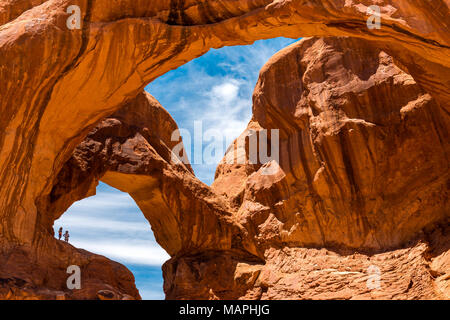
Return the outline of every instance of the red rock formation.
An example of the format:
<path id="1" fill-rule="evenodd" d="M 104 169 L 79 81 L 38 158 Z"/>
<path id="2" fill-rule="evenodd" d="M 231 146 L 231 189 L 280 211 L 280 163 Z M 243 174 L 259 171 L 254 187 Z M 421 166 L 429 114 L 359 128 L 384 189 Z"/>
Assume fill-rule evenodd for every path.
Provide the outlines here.
<path id="1" fill-rule="evenodd" d="M 449 202 L 448 138 L 449 118 L 445 111 L 407 74 L 399 69 L 387 54 L 365 42 L 353 39 L 305 39 L 276 54 L 262 70 L 254 95 L 253 118 L 247 130 L 238 140 L 243 140 L 250 130 L 280 129 L 280 168 L 277 174 L 266 176 L 261 174 L 261 166 L 237 163 L 239 159 L 248 159 L 249 144 L 236 142 L 229 152 L 234 154 L 234 164 L 226 164 L 227 155 L 217 170 L 213 190 L 228 197 L 238 220 L 254 239 L 265 264 L 238 262 L 235 258 L 221 255 L 213 258 L 182 257 L 175 271 L 166 265 L 166 274 L 173 274 L 169 297 L 178 298 L 186 296 L 205 298 L 212 296 L 207 287 L 222 293 L 213 295 L 222 298 L 304 299 L 397 298 L 448 298 L 449 250 L 448 234 Z M 369 290 L 366 285 L 371 267 L 379 268 L 382 284 L 380 290 Z M 212 271 L 199 265 L 206 260 L 227 275 L 225 285 L 208 276 Z M 193 291 L 187 283 L 200 283 Z M 433 265 L 440 265 L 438 273 Z"/>
<path id="2" fill-rule="evenodd" d="M 304 39 L 277 53 L 262 70 L 254 94 L 253 118 L 247 129 L 234 144 L 217 169 L 213 190 L 228 197 L 233 205 L 240 223 L 252 234 L 264 256 L 265 264 L 259 267 L 257 279 L 244 297 L 276 298 L 388 298 L 448 298 L 450 284 L 446 278 L 450 272 L 448 232 L 450 212 L 449 195 L 449 137 L 450 117 L 408 74 L 398 68 L 387 54 L 366 42 L 354 39 Z M 249 140 L 245 137 L 255 131 L 280 128 L 280 169 L 275 175 L 261 175 L 263 167 L 249 163 Z M 383 289 L 372 292 L 365 287 L 369 265 L 379 266 L 384 284 Z M 434 261 L 438 261 L 440 272 L 431 271 Z M 235 159 L 231 165 L 227 159 Z"/>
<path id="3" fill-rule="evenodd" d="M 0 213 L 1 273 L 8 297 L 25 295 L 40 288 L 49 288 L 48 298 L 57 296 L 72 248 L 60 247 L 50 236 L 51 223 L 75 200 L 88 195 L 98 177 L 132 194 L 153 226 L 160 242 L 174 257 L 165 267 L 167 297 L 239 297 L 250 293 L 254 297 L 269 297 L 278 283 L 271 281 L 255 286 L 258 267 L 252 264 L 263 261 L 273 246 L 330 245 L 372 248 L 397 247 L 426 225 L 437 221 L 448 213 L 448 180 L 446 133 L 448 129 L 450 49 L 448 20 L 450 3 L 446 0 L 377 1 L 382 10 L 382 28 L 370 30 L 366 27 L 367 7 L 375 1 L 270 1 L 204 1 L 188 0 L 180 2 L 122 0 L 118 1 L 62 0 L 34 1 L 2 0 L 0 4 L 0 129 Z M 248 180 L 248 187 L 235 186 L 228 199 L 218 196 L 194 178 L 188 167 L 174 165 L 165 157 L 169 144 L 161 145 L 145 132 L 142 124 L 133 130 L 123 117 L 95 126 L 102 120 L 127 104 L 140 104 L 135 98 L 149 81 L 213 48 L 278 36 L 297 37 L 312 35 L 351 36 L 368 40 L 386 53 L 378 59 L 368 52 L 369 43 L 358 47 L 359 57 L 371 61 L 367 72 L 360 64 L 346 61 L 343 70 L 333 66 L 333 61 L 322 55 L 330 74 L 324 74 L 320 69 L 298 70 L 310 78 L 301 80 L 311 94 L 286 91 L 287 97 L 273 100 L 273 92 L 255 99 L 255 125 L 269 128 L 273 125 L 284 125 L 284 160 L 292 160 L 288 167 L 281 162 L 282 173 L 271 178 L 262 178 L 234 169 L 232 174 Z M 238 267 L 246 264 L 235 282 L 198 282 L 196 289 L 182 284 L 192 271 L 179 262 L 203 254 L 206 250 L 213 253 L 207 258 L 213 263 L 225 258 Z M 90 266 L 89 259 L 99 259 L 114 272 L 92 271 L 92 282 L 100 272 L 104 274 L 90 292 L 83 293 L 80 297 L 98 297 L 97 290 L 109 290 L 121 297 L 124 293 L 138 298 L 130 274 L 106 260 L 84 253 L 74 259 Z M 74 4 L 80 5 L 83 24 L 82 30 L 68 30 L 66 8 Z M 361 105 L 374 102 L 379 107 L 384 96 L 371 97 L 377 93 L 399 92 L 400 97 L 391 97 L 382 114 L 371 114 Z M 284 120 L 275 114 L 282 106 L 264 104 L 266 99 L 273 103 L 283 101 L 301 102 L 299 107 L 291 105 L 281 113 L 289 116 Z M 155 191 L 155 197 L 149 200 L 129 183 L 139 175 L 139 185 Z M 102 155 L 102 151 L 121 144 L 124 137 L 124 149 L 113 149 L 128 165 Z M 299 137 L 310 138 L 310 150 L 300 151 Z M 172 213 L 164 216 L 151 211 L 150 204 Z M 221 192 L 221 181 L 228 176 L 221 173 L 213 188 Z M 78 164 L 87 176 L 72 175 Z M 340 77 L 348 79 L 355 88 L 346 87 Z M 176 230 L 174 237 L 168 237 L 164 229 Z M 34 261 L 23 268 L 15 268 L 24 261 Z M 350 149 L 355 139 L 362 150 Z M 340 60 L 339 47 L 330 51 Z M 395 182 L 385 182 L 383 175 L 395 178 Z M 395 225 L 401 226 L 398 235 L 391 232 Z M 440 271 L 446 263 L 432 262 Z M 109 134 L 116 137 L 111 146 L 107 140 Z M 393 67 L 387 55 L 392 56 L 398 68 Z M 308 197 L 303 204 L 296 203 L 303 195 Z M 293 198 L 285 199 L 287 190 L 293 192 Z M 80 149 L 73 151 L 94 130 Z M 405 152 L 413 152 L 413 159 L 405 158 Z M 378 68 L 385 68 L 387 75 L 377 73 Z M 385 216 L 381 213 L 386 207 L 392 214 Z M 361 175 L 366 165 L 369 176 Z M 401 133 L 396 140 L 389 133 Z M 396 172 L 408 176 L 397 179 Z M 275 205 L 266 210 L 259 205 Z M 58 275 L 47 279 L 56 269 Z M 75 168 L 67 168 L 68 160 Z M 416 136 L 423 129 L 422 139 Z M 313 213 L 318 217 L 300 215 Z M 180 217 L 185 224 L 174 221 Z"/>
<path id="4" fill-rule="evenodd" d="M 349 247 L 379 249 L 401 244 L 424 227 L 449 215 L 448 191 L 449 175 L 449 116 L 413 79 L 394 64 L 391 57 L 379 49 L 357 39 L 306 39 L 283 50 L 270 59 L 261 72 L 254 94 L 253 118 L 247 130 L 239 139 L 244 139 L 249 130 L 280 129 L 280 173 L 272 176 L 263 176 L 255 165 L 226 165 L 226 161 L 218 168 L 213 188 L 220 193 L 227 194 L 239 207 L 239 218 L 256 230 L 266 225 L 267 229 L 259 231 L 263 242 L 269 235 L 280 244 L 303 245 L 344 245 Z M 248 147 L 235 154 L 242 157 Z"/>
<path id="5" fill-rule="evenodd" d="M 0 298 L 31 298 L 52 299 L 62 296 L 66 299 L 120 299 L 139 298 L 132 275 L 126 268 L 103 257 L 86 252 L 54 239 L 53 222 L 61 216 L 73 202 L 95 194 L 95 189 L 100 179 L 114 187 L 130 194 L 134 199 L 151 225 L 156 239 L 168 253 L 174 256 L 201 251 L 222 250 L 241 252 L 241 256 L 251 256 L 245 250 L 242 241 L 242 227 L 231 218 L 231 212 L 225 199 L 215 194 L 195 177 L 189 164 L 185 165 L 177 157 L 173 158 L 172 149 L 180 142 L 171 140 L 172 133 L 177 129 L 175 122 L 153 97 L 143 92 L 133 101 L 117 112 L 101 121 L 75 150 L 72 156 L 55 178 L 50 196 L 40 199 L 38 206 L 40 211 L 48 213 L 40 221 L 40 242 L 37 247 L 27 247 L 21 246 L 9 247 L 5 244 L 0 259 L 6 263 L 0 264 L 0 277 L 3 281 L 3 294 L 0 290 Z M 67 276 L 66 269 L 69 265 L 81 266 L 82 290 L 67 290 L 66 283 Z M 26 259 L 32 259 L 33 263 L 22 265 Z M 108 272 L 108 268 L 114 268 L 114 272 Z M 55 252 L 46 252 L 53 247 Z"/>
<path id="6" fill-rule="evenodd" d="M 156 239 L 169 254 L 174 255 L 189 251 L 215 249 L 231 249 L 233 237 L 237 237 L 240 231 L 238 226 L 233 224 L 231 213 L 226 200 L 215 194 L 195 177 L 189 164 L 185 165 L 177 157 L 173 158 L 172 149 L 180 142 L 171 140 L 172 133 L 179 128 L 171 117 L 149 93 L 142 93 L 134 101 L 101 122 L 76 149 L 72 157 L 66 164 L 58 175 L 48 201 L 44 201 L 50 206 L 40 209 L 51 214 L 46 225 L 51 233 L 53 221 L 59 218 L 74 201 L 82 199 L 94 192 L 99 179 L 116 188 L 130 194 L 136 202 L 153 228 Z"/>

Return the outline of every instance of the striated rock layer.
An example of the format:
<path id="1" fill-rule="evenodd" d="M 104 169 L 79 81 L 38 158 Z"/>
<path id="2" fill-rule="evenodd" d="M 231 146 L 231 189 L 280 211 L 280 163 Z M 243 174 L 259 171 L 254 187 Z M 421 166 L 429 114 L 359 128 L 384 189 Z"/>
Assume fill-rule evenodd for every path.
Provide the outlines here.
<path id="1" fill-rule="evenodd" d="M 164 267 L 167 298 L 251 298 L 324 297 L 318 293 L 330 291 L 335 274 L 326 273 L 309 287 L 283 282 L 289 275 L 300 280 L 305 273 L 296 259 L 318 256 L 310 262 L 323 268 L 330 263 L 351 268 L 360 260 L 346 260 L 346 251 L 362 250 L 370 260 L 376 252 L 389 268 L 390 279 L 412 279 L 407 286 L 391 284 L 393 298 L 433 298 L 448 295 L 448 231 L 448 129 L 450 74 L 449 2 L 445 0 L 281 1 L 262 0 L 248 1 L 112 1 L 70 0 L 25 1 L 5 0 L 0 2 L 0 270 L 1 298 L 139 298 L 130 273 L 118 264 L 53 240 L 51 225 L 74 201 L 90 195 L 99 179 L 131 194 L 151 223 L 158 241 L 173 257 Z M 260 176 L 260 167 L 220 165 L 212 190 L 195 179 L 189 166 L 180 165 L 168 155 L 173 144 L 167 139 L 175 124 L 153 99 L 140 93 L 151 80 L 214 48 L 278 36 L 352 36 L 359 40 L 309 39 L 280 53 L 265 67 L 255 93 L 254 117 L 248 129 L 281 128 L 281 149 L 280 170 L 274 176 Z M 65 293 L 66 266 L 77 263 L 83 267 L 87 290 Z M 76 4 L 81 8 L 82 29 L 70 31 L 66 26 L 67 6 Z M 363 296 L 365 274 L 352 273 L 355 285 L 343 287 L 345 298 Z M 382 14 L 382 29 L 367 29 L 367 6 L 378 4 Z M 399 267 L 404 261 L 412 261 L 414 276 Z M 332 260 L 319 258 L 323 255 L 337 254 Z M 327 248 L 317 252 L 307 247 Z M 236 157 L 246 155 L 242 149 Z"/>

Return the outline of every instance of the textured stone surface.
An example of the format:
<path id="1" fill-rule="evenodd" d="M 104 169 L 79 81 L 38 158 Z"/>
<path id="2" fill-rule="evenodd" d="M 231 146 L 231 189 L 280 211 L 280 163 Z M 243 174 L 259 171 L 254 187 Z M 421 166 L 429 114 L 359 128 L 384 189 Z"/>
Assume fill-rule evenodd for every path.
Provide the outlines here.
<path id="1" fill-rule="evenodd" d="M 0 4 L 0 180 L 0 208 L 1 278 L 7 297 L 24 297 L 33 291 L 36 297 L 60 297 L 69 256 L 91 268 L 92 292 L 84 292 L 80 297 L 99 297 L 97 290 L 110 290 L 118 295 L 138 297 L 130 273 L 109 260 L 63 246 L 51 238 L 52 222 L 74 201 L 90 194 L 99 178 L 132 194 L 151 223 L 158 240 L 173 257 L 165 267 L 167 297 L 207 297 L 240 296 L 254 284 L 243 281 L 255 277 L 253 264 L 267 260 L 266 253 L 274 246 L 331 245 L 361 247 L 376 250 L 397 247 L 424 226 L 440 219 L 448 212 L 448 144 L 450 41 L 448 24 L 449 4 L 448 0 L 380 1 L 269 1 L 151 1 L 123 0 L 119 1 L 61 0 L 36 1 L 2 0 Z M 283 101 L 301 102 L 299 106 L 269 106 L 264 101 L 278 102 L 267 92 L 267 98 L 255 96 L 254 126 L 267 128 L 280 124 L 285 132 L 283 138 L 289 145 L 283 156 L 293 164 L 280 163 L 283 172 L 269 179 L 250 175 L 255 168 L 232 168 L 234 174 L 246 181 L 246 186 L 233 185 L 233 194 L 222 196 L 221 182 L 227 175 L 219 172 L 213 191 L 196 180 L 188 167 L 173 165 L 167 158 L 168 144 L 161 146 L 143 131 L 146 124 L 130 130 L 125 118 L 111 118 L 99 124 L 101 120 L 129 104 L 139 104 L 139 95 L 148 82 L 213 48 L 279 36 L 295 37 L 312 36 L 350 36 L 371 41 L 374 46 L 386 52 L 375 57 L 366 44 L 357 49 L 360 54 L 350 58 L 370 61 L 368 69 L 347 60 L 341 70 L 324 54 L 310 54 L 311 60 L 321 55 L 330 74 L 317 69 L 298 71 L 309 76 L 304 83 L 310 93 L 287 90 Z M 174 266 L 178 260 L 205 253 L 205 249 L 216 253 L 207 259 L 222 258 L 247 264 L 240 279 L 247 284 L 226 283 L 239 288 L 223 290 L 224 284 L 204 284 L 202 288 L 183 288 Z M 66 27 L 67 7 L 74 4 L 81 6 L 83 29 L 70 31 Z M 382 29 L 369 30 L 366 26 L 366 8 L 375 3 L 382 8 Z M 298 152 L 298 137 L 311 137 L 310 147 L 318 151 Z M 371 114 L 361 106 L 373 103 L 383 107 L 383 113 Z M 448 267 L 446 255 L 432 261 L 437 271 Z M 134 185 L 155 191 L 154 198 L 143 197 Z M 110 147 L 124 160 L 101 155 Z M 102 262 L 112 273 L 97 269 L 90 259 Z M 435 280 L 439 289 L 446 286 L 445 272 Z M 71 175 L 80 163 L 87 176 Z M 299 80 L 296 75 L 286 73 L 280 81 Z M 163 215 L 151 211 L 154 205 L 171 213 Z M 72 152 L 91 132 L 79 154 Z M 387 53 L 405 73 L 391 66 Z M 36 293 L 39 288 L 48 288 L 51 293 Z M 274 114 L 281 107 L 285 120 Z M 387 75 L 377 74 L 378 67 L 386 69 Z M 169 239 L 164 229 L 176 230 Z M 293 196 L 285 200 L 286 190 L 292 190 Z M 383 105 L 383 98 L 396 103 Z M 363 149 L 348 149 L 354 143 Z M 384 174 L 396 180 L 387 183 Z M 326 45 L 316 44 L 319 49 L 327 50 Z M 76 167 L 67 169 L 68 160 Z M 378 91 L 393 97 L 378 96 Z M 124 142 L 124 150 L 115 149 Z M 323 151 L 335 157 L 327 159 Z M 400 232 L 390 232 L 398 225 Z M 422 129 L 422 139 L 416 136 Z M 313 212 L 317 217 L 305 216 Z M 389 214 L 380 213 L 386 208 Z"/>
<path id="2" fill-rule="evenodd" d="M 156 239 L 167 252 L 173 256 L 201 250 L 233 250 L 248 256 L 241 241 L 243 230 L 231 217 L 232 213 L 225 198 L 217 195 L 195 177 L 189 164 L 185 165 L 177 158 L 172 158 L 172 149 L 181 142 L 171 140 L 172 132 L 177 129 L 176 123 L 152 96 L 143 92 L 133 101 L 117 112 L 101 121 L 75 150 L 72 155 L 55 178 L 50 196 L 40 200 L 40 210 L 48 214 L 40 221 L 43 231 L 38 247 L 24 248 L 20 246 L 5 249 L 0 258 L 6 262 L 0 265 L 0 274 L 4 275 L 4 292 L 0 297 L 9 298 L 54 298 L 61 294 L 67 299 L 121 299 L 139 296 L 134 286 L 134 278 L 126 268 L 103 257 L 86 252 L 54 239 L 53 222 L 61 216 L 73 202 L 95 194 L 95 189 L 100 179 L 114 187 L 130 194 L 136 202 L 151 225 Z M 82 276 L 82 290 L 68 290 L 65 286 L 67 276 L 63 264 L 81 266 Z M 32 266 L 24 262 L 28 259 L 37 259 Z M 40 286 L 47 289 L 47 295 L 39 293 Z M 115 272 L 107 272 L 109 268 L 114 268 Z M 8 295 L 8 289 L 14 293 Z M 51 271 L 53 277 L 48 278 Z"/>
<path id="3" fill-rule="evenodd" d="M 399 69 L 388 55 L 375 47 L 356 39 L 327 38 L 323 39 L 306 39 L 277 53 L 262 70 L 254 94 L 253 117 L 246 132 L 239 139 L 244 139 L 251 130 L 280 129 L 280 169 L 278 175 L 263 176 L 259 166 L 222 163 L 218 168 L 213 188 L 219 193 L 227 194 L 238 208 L 240 221 L 249 229 L 258 230 L 257 235 L 264 242 L 306 246 L 343 245 L 356 248 L 379 249 L 400 245 L 425 226 L 449 215 L 449 137 L 450 119 L 447 113 L 407 74 Z M 235 154 L 235 164 L 244 157 L 248 160 L 248 137 L 246 143 L 234 143 L 242 146 Z"/>
<path id="4" fill-rule="evenodd" d="M 131 272 L 122 265 L 106 258 L 74 247 L 62 241 L 57 241 L 52 237 L 42 237 L 41 241 L 33 246 L 7 243 L 2 237 L 0 244 L 0 299 L 22 300 L 53 299 L 61 300 L 72 299 L 93 299 L 97 297 L 97 292 L 101 290 L 108 290 L 115 293 L 117 299 L 128 297 L 135 299 L 141 299 L 135 285 L 135 281 Z M 72 265 L 80 266 L 81 272 L 81 282 L 82 288 L 78 290 L 68 290 L 66 283 L 69 276 L 66 269 Z"/>
<path id="5" fill-rule="evenodd" d="M 253 235 L 259 250 L 263 250 L 265 265 L 260 266 L 258 277 L 244 297 L 279 299 L 321 299 L 380 298 L 384 299 L 435 298 L 449 297 L 449 246 L 448 231 L 450 212 L 449 195 L 449 116 L 411 77 L 396 66 L 390 56 L 368 43 L 353 39 L 324 38 L 318 39 L 305 39 L 277 53 L 262 69 L 253 97 L 253 117 L 246 131 L 240 136 L 217 169 L 213 190 L 228 197 L 239 221 Z M 248 163 L 248 141 L 242 142 L 251 131 L 280 128 L 280 169 L 272 176 L 261 175 L 263 167 Z M 383 288 L 371 292 L 366 286 L 369 266 L 380 267 Z M 234 165 L 225 161 L 234 157 Z"/>
<path id="6" fill-rule="evenodd" d="M 305 248 L 295 247 L 273 248 L 266 250 L 263 264 L 253 261 L 244 261 L 233 255 L 225 253 L 203 256 L 196 255 L 183 257 L 177 260 L 176 271 L 171 268 L 173 264 L 167 263 L 164 267 L 165 274 L 171 274 L 171 278 L 165 278 L 165 289 L 170 299 L 184 299 L 188 298 L 207 299 L 354 299 L 374 300 L 379 299 L 449 299 L 449 231 L 448 222 L 445 227 L 441 227 L 419 240 L 412 241 L 402 248 L 374 253 L 369 253 L 321 248 Z M 377 280 L 380 287 L 370 287 Z M 428 242 L 422 239 L 434 239 Z"/>

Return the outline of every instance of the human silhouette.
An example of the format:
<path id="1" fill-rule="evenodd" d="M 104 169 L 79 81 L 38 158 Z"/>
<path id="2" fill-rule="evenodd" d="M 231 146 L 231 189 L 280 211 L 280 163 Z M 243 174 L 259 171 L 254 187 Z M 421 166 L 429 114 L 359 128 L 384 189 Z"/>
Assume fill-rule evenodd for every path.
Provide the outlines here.
<path id="1" fill-rule="evenodd" d="M 58 232 L 58 236 L 59 240 L 61 240 L 63 232 L 63 228 L 61 227 L 60 227 Z"/>
<path id="2" fill-rule="evenodd" d="M 64 238 L 65 242 L 69 242 L 69 236 L 70 238 L 69 232 L 67 229 L 66 232 L 64 234 Z"/>

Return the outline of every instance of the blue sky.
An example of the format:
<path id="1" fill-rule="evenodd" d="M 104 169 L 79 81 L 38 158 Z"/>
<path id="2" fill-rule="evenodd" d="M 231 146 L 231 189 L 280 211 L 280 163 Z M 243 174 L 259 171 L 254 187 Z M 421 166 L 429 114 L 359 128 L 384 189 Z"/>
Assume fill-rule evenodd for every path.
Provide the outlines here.
<path id="1" fill-rule="evenodd" d="M 147 86 L 146 90 L 156 98 L 171 114 L 180 128 L 187 129 L 194 139 L 193 129 L 194 121 L 201 121 L 204 131 L 215 129 L 224 135 L 224 148 L 242 133 L 251 117 L 252 93 L 261 68 L 273 54 L 295 41 L 291 39 L 278 38 L 269 40 L 259 41 L 249 46 L 226 47 L 218 50 L 211 50 L 206 54 L 162 76 Z M 170 257 L 156 242 L 148 222 L 130 196 L 100 182 L 96 195 L 75 203 L 54 225 L 55 231 L 61 226 L 65 229 L 69 229 L 71 235 L 70 242 L 75 246 L 107 257 L 126 265 L 135 275 L 137 286 L 143 299 L 164 299 L 161 265 Z M 207 184 L 211 184 L 214 177 L 215 169 L 223 154 L 216 154 L 213 163 L 203 164 L 193 164 L 193 168 L 198 178 Z M 188 150 L 189 159 L 192 152 Z M 204 147 L 209 142 L 203 142 Z"/>

